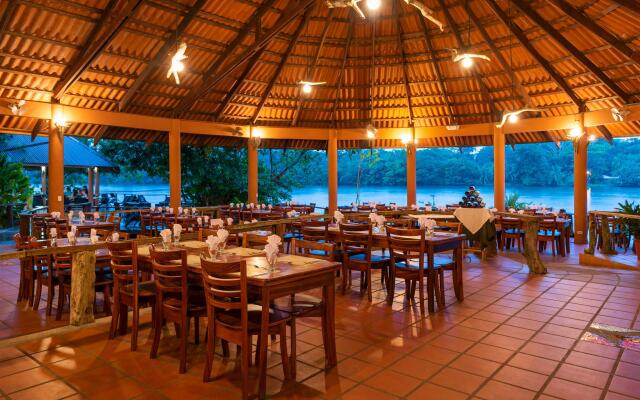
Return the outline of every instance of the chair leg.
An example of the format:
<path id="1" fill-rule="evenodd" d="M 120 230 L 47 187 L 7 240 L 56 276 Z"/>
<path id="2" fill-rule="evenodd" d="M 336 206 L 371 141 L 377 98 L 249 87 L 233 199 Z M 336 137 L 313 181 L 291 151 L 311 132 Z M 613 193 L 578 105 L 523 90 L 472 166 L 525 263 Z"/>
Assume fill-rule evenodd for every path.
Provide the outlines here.
<path id="1" fill-rule="evenodd" d="M 286 335 L 286 323 L 282 323 L 280 330 L 280 345 L 281 357 L 283 368 L 283 372 L 286 381 L 291 378 L 288 353 L 286 342 L 287 342 Z"/>
<path id="2" fill-rule="evenodd" d="M 47 308 L 46 315 L 51 317 L 52 313 L 53 300 L 54 294 L 55 289 L 54 291 L 55 286 L 52 284 L 47 287 Z"/>
<path id="3" fill-rule="evenodd" d="M 206 349 L 206 356 L 204 370 L 203 378 L 203 382 L 209 382 L 210 378 L 213 360 L 215 355 L 215 346 L 214 327 L 214 323 L 209 323 L 207 328 Z"/>
<path id="4" fill-rule="evenodd" d="M 424 280 L 420 279 L 418 283 L 419 289 L 419 293 L 420 311 L 422 316 L 426 315 L 425 307 L 424 288 Z"/>
<path id="5" fill-rule="evenodd" d="M 222 339 L 221 341 L 221 345 L 223 354 L 223 357 L 228 358 L 230 355 L 229 341 Z"/>
<path id="6" fill-rule="evenodd" d="M 242 386 L 242 399 L 244 400 L 248 399 L 249 395 L 249 368 L 251 356 L 251 345 L 247 335 L 244 339 L 242 345 L 241 364 Z M 256 352 L 259 353 L 259 351 Z"/>
<path id="7" fill-rule="evenodd" d="M 186 372 L 186 363 L 188 334 L 189 324 L 188 319 L 181 324 L 180 325 L 181 329 L 180 344 L 180 362 L 179 373 L 182 374 Z"/>
<path id="8" fill-rule="evenodd" d="M 111 289 L 109 285 L 108 285 L 104 287 L 103 292 L 103 311 L 105 315 L 109 315 L 111 312 Z"/>
<path id="9" fill-rule="evenodd" d="M 109 334 L 109 339 L 113 339 L 116 335 L 116 331 L 118 327 L 118 321 L 120 317 L 120 310 L 121 306 L 118 294 L 115 294 L 114 298 L 112 315 L 111 316 L 111 320 Z"/>
<path id="10" fill-rule="evenodd" d="M 194 330 L 195 344 L 198 345 L 200 340 L 199 336 L 200 318 L 196 316 L 195 318 L 194 316 L 195 321 L 194 322 Z"/>
<path id="11" fill-rule="evenodd" d="M 291 342 L 290 373 L 291 378 L 294 380 L 296 379 L 297 348 L 296 331 L 296 320 L 294 316 L 292 316 L 290 322 L 290 338 Z"/>
<path id="12" fill-rule="evenodd" d="M 41 278 L 37 278 L 37 287 L 33 304 L 33 310 L 38 310 L 39 306 L 41 300 L 42 284 Z"/>
<path id="13" fill-rule="evenodd" d="M 131 344 L 131 351 L 136 351 L 137 349 L 138 334 L 139 320 L 139 306 L 134 306 L 133 309 L 133 314 Z M 118 308 L 114 307 L 114 310 Z M 113 322 L 114 318 L 112 318 Z"/>
<path id="14" fill-rule="evenodd" d="M 163 324 L 163 319 L 161 307 L 160 305 L 156 305 L 156 322 L 153 327 L 154 334 L 153 341 L 150 353 L 150 358 L 156 359 L 160 341 L 160 337 Z"/>
<path id="15" fill-rule="evenodd" d="M 61 320 L 64 305 L 64 301 L 66 294 L 65 295 L 64 285 L 60 285 L 59 288 L 58 298 L 58 302 L 56 314 L 56 320 Z"/>
<path id="16" fill-rule="evenodd" d="M 366 274 L 367 280 L 366 278 L 367 286 L 367 293 L 369 302 L 372 302 L 372 287 L 371 272 L 372 272 L 371 268 L 368 268 L 367 272 L 366 270 Z"/>

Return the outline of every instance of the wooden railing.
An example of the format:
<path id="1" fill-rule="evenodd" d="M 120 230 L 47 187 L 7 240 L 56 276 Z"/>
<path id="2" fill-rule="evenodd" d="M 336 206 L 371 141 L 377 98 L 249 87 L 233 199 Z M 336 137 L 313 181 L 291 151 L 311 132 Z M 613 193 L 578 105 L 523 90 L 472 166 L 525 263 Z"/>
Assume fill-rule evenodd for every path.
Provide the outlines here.
<path id="1" fill-rule="evenodd" d="M 609 221 L 609 217 L 628 219 L 640 220 L 640 215 L 628 214 L 618 212 L 598 211 L 591 211 L 588 218 L 589 234 L 589 244 L 588 248 L 584 250 L 585 254 L 593 255 L 597 247 L 598 232 L 597 231 L 597 217 L 602 216 L 600 228 L 600 234 L 602 238 L 602 247 L 600 251 L 602 254 L 609 255 L 615 255 L 617 252 L 612 245 L 611 236 L 611 229 Z M 633 239 L 637 240 L 638 238 Z"/>

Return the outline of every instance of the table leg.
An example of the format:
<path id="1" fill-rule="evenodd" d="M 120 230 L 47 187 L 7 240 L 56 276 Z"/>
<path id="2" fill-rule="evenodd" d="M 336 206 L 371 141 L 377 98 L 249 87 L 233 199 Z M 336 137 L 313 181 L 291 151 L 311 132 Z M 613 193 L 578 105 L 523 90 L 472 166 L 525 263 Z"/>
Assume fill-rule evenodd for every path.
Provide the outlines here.
<path id="1" fill-rule="evenodd" d="M 428 296 L 428 309 L 429 313 L 435 312 L 435 306 L 434 302 L 435 298 L 435 282 L 434 255 L 434 251 L 431 246 L 428 250 L 428 270 L 427 277 L 428 283 L 427 288 Z"/>
<path id="2" fill-rule="evenodd" d="M 330 281 L 323 288 L 324 313 L 322 319 L 323 339 L 326 339 L 324 344 L 326 365 L 328 369 L 337 364 L 337 359 L 335 339 L 335 284 L 333 280 L 333 272 L 332 272 Z"/>
<path id="3" fill-rule="evenodd" d="M 463 278 L 463 259 L 464 261 L 463 253 L 464 253 L 462 240 L 454 251 L 455 253 L 454 279 L 454 289 L 456 297 L 459 301 L 464 301 Z"/>
<path id="4" fill-rule="evenodd" d="M 565 225 L 564 229 L 565 235 L 565 246 L 566 254 L 570 254 L 570 236 L 571 228 L 569 224 L 569 226 Z"/>
<path id="5" fill-rule="evenodd" d="M 268 287 L 263 287 L 261 299 L 262 303 L 262 314 L 261 318 L 260 341 L 259 339 L 260 346 L 257 350 L 259 352 L 259 364 L 258 368 L 259 374 L 259 398 L 263 398 L 266 391 L 267 346 L 268 346 L 269 315 L 270 296 Z"/>

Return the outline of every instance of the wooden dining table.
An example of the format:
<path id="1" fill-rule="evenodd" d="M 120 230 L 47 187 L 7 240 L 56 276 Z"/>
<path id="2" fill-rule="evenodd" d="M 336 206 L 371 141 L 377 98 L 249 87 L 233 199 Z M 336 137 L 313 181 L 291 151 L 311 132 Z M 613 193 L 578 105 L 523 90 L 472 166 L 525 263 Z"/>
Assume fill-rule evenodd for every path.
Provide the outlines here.
<path id="1" fill-rule="evenodd" d="M 558 251 L 561 256 L 565 256 L 570 253 L 570 240 L 572 224 L 572 220 L 568 218 L 556 218 L 556 228 L 560 233 L 560 240 L 558 244 Z M 506 221 L 513 222 L 517 222 L 520 220 L 518 218 L 508 217 L 502 217 L 501 219 Z M 536 215 L 537 218 L 541 221 L 549 218 L 548 216 Z"/>
<path id="2" fill-rule="evenodd" d="M 293 255 L 279 255 L 274 270 L 270 271 L 264 252 L 260 250 L 238 247 L 233 247 L 225 250 L 223 254 L 218 256 L 221 261 L 232 261 L 245 260 L 247 267 L 247 281 L 250 288 L 259 293 L 261 304 L 269 304 L 275 299 L 306 291 L 320 288 L 322 292 L 322 298 L 325 305 L 321 319 L 326 368 L 331 368 L 337 364 L 337 359 L 335 339 L 335 278 L 336 272 L 340 267 L 340 263 Z M 172 249 L 178 248 L 187 250 L 187 268 L 195 275 L 201 275 L 200 257 L 206 250 L 206 243 L 197 241 L 185 241 L 175 245 L 171 244 Z M 260 344 L 265 344 L 259 349 L 260 353 L 260 392 L 263 393 L 266 386 L 266 356 L 268 337 L 269 307 L 263 307 L 262 311 Z M 149 246 L 138 246 L 138 259 L 140 263 L 150 263 Z"/>

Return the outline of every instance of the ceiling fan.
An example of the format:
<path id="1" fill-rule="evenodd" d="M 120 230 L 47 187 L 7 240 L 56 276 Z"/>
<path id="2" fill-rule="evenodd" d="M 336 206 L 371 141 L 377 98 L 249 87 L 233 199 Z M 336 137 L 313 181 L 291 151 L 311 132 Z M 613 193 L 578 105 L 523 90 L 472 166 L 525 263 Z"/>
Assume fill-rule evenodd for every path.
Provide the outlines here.
<path id="1" fill-rule="evenodd" d="M 437 25 L 441 31 L 444 31 L 444 24 L 435 17 L 433 11 L 418 0 L 403 0 L 405 3 L 418 9 L 424 18 L 425 18 Z M 344 8 L 351 7 L 362 19 L 366 19 L 366 17 L 362 10 L 360 9 L 359 4 L 362 0 L 326 0 L 325 2 L 328 8 Z M 377 10 L 381 5 L 381 0 L 366 0 L 367 6 L 370 10 Z"/>
<path id="2" fill-rule="evenodd" d="M 419 1 L 417 0 L 403 0 L 405 3 L 418 9 L 424 18 L 425 18 L 433 23 L 438 26 L 441 31 L 444 31 L 444 24 L 436 18 L 435 18 L 433 10 L 432 10 Z"/>
<path id="3" fill-rule="evenodd" d="M 8 104 L 7 107 L 11 110 L 12 114 L 18 116 L 22 116 L 24 111 L 22 107 L 26 104 L 26 100 L 20 100 L 20 101 Z"/>
<path id="4" fill-rule="evenodd" d="M 180 84 L 179 72 L 184 71 L 185 67 L 182 61 L 188 57 L 185 54 L 187 46 L 186 42 L 182 42 L 178 47 L 175 54 L 171 57 L 171 65 L 167 73 L 167 78 L 169 78 L 172 74 L 177 84 Z"/>
<path id="5" fill-rule="evenodd" d="M 503 114 L 501 122 L 495 127 L 500 128 L 508 121 L 511 123 L 514 123 L 518 121 L 519 115 L 525 112 L 534 112 L 538 113 L 544 111 L 537 108 L 529 108 L 525 107 L 514 111 L 510 111 Z"/>
<path id="6" fill-rule="evenodd" d="M 488 56 L 480 54 L 464 52 L 459 53 L 457 49 L 450 49 L 454 53 L 452 58 L 454 62 L 461 62 L 461 65 L 465 68 L 470 68 L 473 64 L 473 59 L 480 59 L 488 61 L 492 61 Z"/>
<path id="7" fill-rule="evenodd" d="M 312 89 L 313 86 L 317 86 L 326 84 L 326 82 L 318 82 L 301 80 L 301 81 L 297 82 L 302 86 L 302 91 L 305 93 L 311 93 Z"/>
<path id="8" fill-rule="evenodd" d="M 353 9 L 362 19 L 366 19 L 365 15 L 357 4 L 363 0 L 326 0 L 326 4 L 328 8 L 345 8 L 349 7 Z"/>

